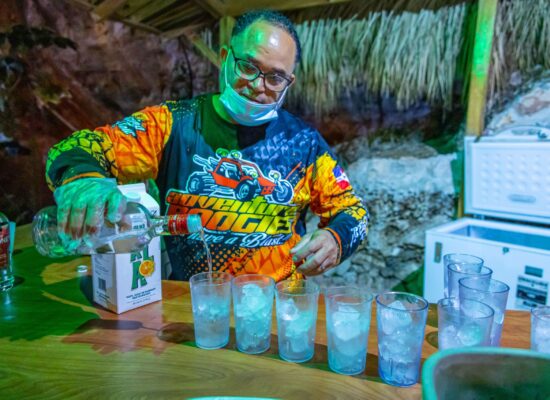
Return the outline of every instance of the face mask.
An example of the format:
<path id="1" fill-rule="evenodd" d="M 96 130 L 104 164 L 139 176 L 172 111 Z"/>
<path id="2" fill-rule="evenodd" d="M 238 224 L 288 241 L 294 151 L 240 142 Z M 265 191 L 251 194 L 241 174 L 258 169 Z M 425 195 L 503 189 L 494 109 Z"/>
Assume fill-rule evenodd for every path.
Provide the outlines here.
<path id="1" fill-rule="evenodd" d="M 228 83 L 227 76 L 227 62 L 225 62 L 223 71 L 225 86 L 224 90 L 220 97 L 220 101 L 231 118 L 241 125 L 250 126 L 257 126 L 268 122 L 277 118 L 278 114 L 277 111 L 281 106 L 286 93 L 287 88 L 285 88 L 277 102 L 267 104 L 263 104 L 251 101 L 241 95 Z"/>

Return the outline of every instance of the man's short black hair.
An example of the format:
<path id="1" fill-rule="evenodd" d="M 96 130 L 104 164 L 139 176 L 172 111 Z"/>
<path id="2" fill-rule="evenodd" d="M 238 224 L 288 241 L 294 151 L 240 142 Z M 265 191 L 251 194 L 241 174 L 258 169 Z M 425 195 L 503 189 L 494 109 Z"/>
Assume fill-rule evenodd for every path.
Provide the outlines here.
<path id="1" fill-rule="evenodd" d="M 286 16 L 279 12 L 266 9 L 262 9 L 258 10 L 254 10 L 247 12 L 236 19 L 234 27 L 232 31 L 232 37 L 238 35 L 255 22 L 260 20 L 282 29 L 290 35 L 294 41 L 296 46 L 296 52 L 295 63 L 297 64 L 301 58 L 301 47 L 297 32 L 293 24 Z"/>

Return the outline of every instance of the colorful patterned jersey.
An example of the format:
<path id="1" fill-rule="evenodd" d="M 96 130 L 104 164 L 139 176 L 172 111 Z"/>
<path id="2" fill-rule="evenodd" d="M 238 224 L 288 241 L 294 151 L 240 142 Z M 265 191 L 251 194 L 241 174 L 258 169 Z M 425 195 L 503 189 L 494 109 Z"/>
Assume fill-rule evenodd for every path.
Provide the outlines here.
<path id="1" fill-rule="evenodd" d="M 353 190 L 348 178 L 319 132 L 284 110 L 279 110 L 279 117 L 267 125 L 265 139 L 242 149 L 212 149 L 201 134 L 201 105 L 210 97 L 200 96 L 191 100 L 170 101 L 161 105 L 147 108 L 109 126 L 76 132 L 49 150 L 46 178 L 52 189 L 75 179 L 96 176 L 115 177 L 120 184 L 155 178 L 161 199 L 161 212 L 165 214 L 186 213 L 200 214 L 213 259 L 214 270 L 226 271 L 236 275 L 246 273 L 263 273 L 271 276 L 277 281 L 298 276 L 290 251 L 305 233 L 305 217 L 308 207 L 320 217 L 319 227 L 328 230 L 339 244 L 341 261 L 348 257 L 366 237 L 368 214 Z M 192 275 L 208 269 L 204 248 L 197 233 L 186 237 L 165 237 L 166 245 L 172 267 L 171 278 L 186 280 Z"/>

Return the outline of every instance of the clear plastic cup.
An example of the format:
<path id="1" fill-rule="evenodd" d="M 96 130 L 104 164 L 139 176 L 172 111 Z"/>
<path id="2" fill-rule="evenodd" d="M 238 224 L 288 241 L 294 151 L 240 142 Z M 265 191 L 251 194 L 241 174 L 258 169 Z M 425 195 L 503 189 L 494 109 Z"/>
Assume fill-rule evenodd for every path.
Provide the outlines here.
<path id="1" fill-rule="evenodd" d="M 461 303 L 466 299 L 470 299 L 479 301 L 488 305 L 493 309 L 494 313 L 493 322 L 491 330 L 490 341 L 490 346 L 500 346 L 501 337 L 505 313 L 509 290 L 509 286 L 503 282 L 489 278 L 489 280 L 473 277 L 471 278 L 461 278 L 459 281 L 459 296 Z"/>
<path id="2" fill-rule="evenodd" d="M 550 354 L 550 306 L 538 306 L 531 309 L 531 349 L 538 352 Z"/>
<path id="3" fill-rule="evenodd" d="M 444 297 L 458 297 L 458 291 L 456 296 L 452 296 L 449 292 L 449 271 L 448 267 L 452 264 L 455 265 L 454 270 L 461 271 L 473 273 L 479 273 L 484 263 L 483 259 L 479 257 L 473 255 L 456 253 L 453 253 L 444 255 L 443 259 L 444 263 Z"/>
<path id="4" fill-rule="evenodd" d="M 486 304 L 475 300 L 467 299 L 460 300 L 457 298 L 445 298 L 438 301 L 438 346 L 439 350 L 462 347 L 487 346 L 490 344 L 490 336 L 494 313 L 492 308 Z"/>
<path id="5" fill-rule="evenodd" d="M 459 264 L 454 264 L 452 263 L 447 266 L 448 283 L 445 298 L 459 298 L 459 286 L 458 281 L 463 278 L 476 277 L 481 281 L 485 280 L 487 282 L 491 279 L 493 270 L 485 266 L 481 266 L 481 268 L 476 271 L 462 268 Z"/>
<path id="6" fill-rule="evenodd" d="M 379 361 L 378 366 L 380 376 L 384 382 L 397 386 L 409 386 L 418 382 L 422 347 L 424 339 L 424 333 L 428 311 L 428 302 L 423 298 L 414 294 L 399 292 L 386 292 L 376 296 L 377 310 L 377 324 Z"/>
<path id="7" fill-rule="evenodd" d="M 360 293 L 355 290 L 350 290 L 349 294 L 340 294 L 330 295 L 325 298 L 327 311 L 326 316 L 327 328 L 328 362 L 330 368 L 335 372 L 346 375 L 356 375 L 361 373 L 365 370 L 369 329 L 370 326 L 372 295 L 364 292 Z"/>
<path id="8" fill-rule="evenodd" d="M 191 296 L 196 346 L 205 349 L 216 349 L 224 347 L 229 341 L 230 314 L 231 292 L 231 275 L 223 272 L 204 272 L 193 275 L 190 279 Z"/>
<path id="9" fill-rule="evenodd" d="M 312 281 L 302 280 L 280 281 L 276 286 L 276 308 L 279 354 L 282 359 L 291 362 L 299 363 L 308 361 L 313 357 L 318 304 L 319 286 Z"/>
<path id="10" fill-rule="evenodd" d="M 239 275 L 233 279 L 232 286 L 236 341 L 237 349 L 242 352 L 250 354 L 258 354 L 266 351 L 270 348 L 273 303 L 274 299 L 274 289 L 275 283 L 274 279 L 266 275 L 256 274 Z"/>

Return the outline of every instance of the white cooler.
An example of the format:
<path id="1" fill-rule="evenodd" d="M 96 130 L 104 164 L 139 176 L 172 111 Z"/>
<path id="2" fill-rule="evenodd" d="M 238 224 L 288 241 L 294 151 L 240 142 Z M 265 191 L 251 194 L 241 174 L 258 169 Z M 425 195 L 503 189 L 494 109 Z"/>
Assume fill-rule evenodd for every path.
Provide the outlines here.
<path id="1" fill-rule="evenodd" d="M 511 127 L 494 136 L 472 137 L 465 138 L 465 212 L 475 218 L 464 218 L 431 229 L 426 232 L 424 288 L 424 295 L 428 301 L 435 302 L 443 297 L 443 255 L 450 253 L 465 253 L 480 256 L 493 271 L 493 278 L 507 283 L 510 287 L 507 309 L 528 309 L 537 304 L 549 304 L 550 258 L 550 150 L 549 129 L 535 126 Z"/>

